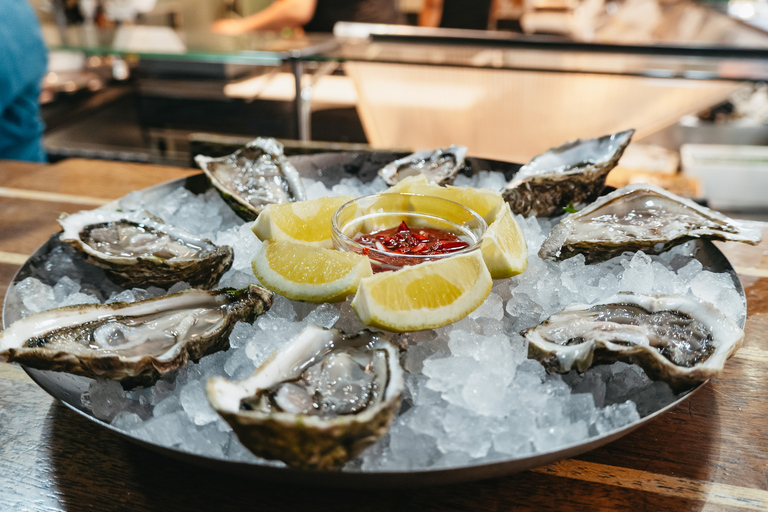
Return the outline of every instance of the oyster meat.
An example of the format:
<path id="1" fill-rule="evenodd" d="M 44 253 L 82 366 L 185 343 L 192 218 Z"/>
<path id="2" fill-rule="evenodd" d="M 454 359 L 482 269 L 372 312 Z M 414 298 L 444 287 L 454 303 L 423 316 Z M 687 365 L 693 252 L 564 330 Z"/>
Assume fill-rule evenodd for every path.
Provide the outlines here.
<path id="1" fill-rule="evenodd" d="M 509 183 L 503 192 L 504 199 L 509 203 L 513 212 L 520 215 L 550 216 L 559 214 L 570 204 L 578 204 L 590 202 L 595 199 L 604 188 L 607 175 L 616 165 L 630 141 L 635 130 L 631 129 L 622 132 L 597 138 L 575 140 L 550 149 L 534 158 L 520 169 L 513 180 Z"/>
<path id="2" fill-rule="evenodd" d="M 97 209 L 59 217 L 59 222 L 63 229 L 58 239 L 70 245 L 91 263 L 104 269 L 111 280 L 122 287 L 146 287 L 151 285 L 166 288 L 182 280 L 192 286 L 209 289 L 215 286 L 220 278 L 232 265 L 234 251 L 228 246 L 217 246 L 210 241 L 168 224 L 145 211 L 123 212 L 102 209 Z"/>
<path id="3" fill-rule="evenodd" d="M 541 324 L 522 332 L 528 341 L 528 357 L 539 360 L 549 371 L 566 372 L 574 368 L 582 373 L 594 364 L 619 360 L 640 365 L 652 379 L 666 381 L 675 392 L 684 390 L 719 374 L 728 358 L 740 347 L 744 337 L 744 331 L 709 303 L 679 296 L 650 296 L 622 293 L 594 305 L 573 305 L 552 316 Z"/>
<path id="4" fill-rule="evenodd" d="M 448 184 L 452 183 L 457 173 L 463 168 L 467 150 L 465 146 L 452 145 L 447 148 L 439 148 L 435 150 L 426 150 L 418 151 L 410 155 L 394 161 L 381 168 L 378 173 L 388 185 L 395 185 L 406 177 L 422 174 L 426 176 L 429 182 L 439 184 Z"/>
<path id="5" fill-rule="evenodd" d="M 70 306 L 46 311 L 18 320 L 0 334 L 0 359 L 38 369 L 65 372 L 97 379 L 120 380 L 125 387 L 149 385 L 163 375 L 205 355 L 229 348 L 228 336 L 237 321 L 249 321 L 272 306 L 272 293 L 258 286 L 252 285 L 242 290 L 224 289 L 213 291 L 194 289 L 132 303 L 93 304 Z"/>
<path id="6" fill-rule="evenodd" d="M 757 230 L 744 228 L 727 216 L 650 184 L 635 184 L 624 187 L 602 197 L 579 212 L 569 215 L 553 228 L 539 251 L 540 257 L 561 260 L 580 253 L 584 254 L 588 262 L 607 260 L 626 251 L 644 251 L 650 254 L 658 254 L 686 241 L 699 238 L 727 241 L 737 241 L 756 244 L 761 240 L 761 233 Z"/>
<path id="7" fill-rule="evenodd" d="M 307 469 L 333 469 L 341 466 L 385 434 L 400 406 L 405 376 L 399 361 L 399 350 L 382 334 L 363 331 L 355 335 L 345 335 L 341 331 L 310 325 L 246 379 L 234 383 L 222 378 L 209 379 L 207 390 L 208 397 L 214 409 L 231 425 L 241 442 L 257 456 L 280 460 L 291 466 Z"/>
<path id="8" fill-rule="evenodd" d="M 283 152 L 283 145 L 274 139 L 259 137 L 234 153 L 225 157 L 215 158 L 199 155 L 195 156 L 195 161 L 224 199 L 240 217 L 247 221 L 253 221 L 266 205 L 305 200 L 306 196 L 302 180 L 297 170 L 287 159 Z"/>

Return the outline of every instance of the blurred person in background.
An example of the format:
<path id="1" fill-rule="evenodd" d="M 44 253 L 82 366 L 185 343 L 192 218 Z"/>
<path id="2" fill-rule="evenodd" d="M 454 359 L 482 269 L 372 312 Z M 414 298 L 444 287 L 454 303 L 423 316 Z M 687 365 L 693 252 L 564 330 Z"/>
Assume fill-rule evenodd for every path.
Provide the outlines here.
<path id="1" fill-rule="evenodd" d="M 46 162 L 46 156 L 42 144 L 42 137 L 44 126 L 40 113 L 39 97 L 47 66 L 47 51 L 35 12 L 27 0 L 0 0 L 0 159 L 36 161 Z"/>
<path id="2" fill-rule="evenodd" d="M 216 21 L 212 28 L 213 32 L 232 35 L 261 30 L 279 31 L 285 28 L 302 28 L 307 32 L 332 32 L 334 24 L 338 21 L 373 23 L 400 24 L 405 21 L 397 6 L 397 0 L 276 0 L 266 8 L 252 15 L 238 19 L 224 19 Z"/>
<path id="3" fill-rule="evenodd" d="M 454 28 L 487 30 L 495 18 L 495 14 L 498 7 L 499 0 L 424 0 L 423 6 L 419 13 L 418 26 L 429 27 Z"/>

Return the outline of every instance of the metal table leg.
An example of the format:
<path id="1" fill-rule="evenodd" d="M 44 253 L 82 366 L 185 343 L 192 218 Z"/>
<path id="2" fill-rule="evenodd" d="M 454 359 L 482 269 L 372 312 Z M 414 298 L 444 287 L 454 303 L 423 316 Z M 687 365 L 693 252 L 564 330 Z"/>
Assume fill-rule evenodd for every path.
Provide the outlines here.
<path id="1" fill-rule="evenodd" d="M 297 132 L 297 140 L 303 141 L 307 141 L 311 140 L 310 109 L 311 98 L 306 98 L 302 86 L 302 79 L 304 72 L 303 62 L 295 57 L 291 62 L 294 75 L 296 95 L 294 100 Z M 311 95 L 311 87 L 307 94 Z"/>

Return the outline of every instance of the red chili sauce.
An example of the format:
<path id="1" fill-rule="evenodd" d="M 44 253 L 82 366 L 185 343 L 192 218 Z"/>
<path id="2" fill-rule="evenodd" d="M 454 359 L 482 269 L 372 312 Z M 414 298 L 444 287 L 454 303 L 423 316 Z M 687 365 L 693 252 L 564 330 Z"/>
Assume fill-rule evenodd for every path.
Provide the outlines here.
<path id="1" fill-rule="evenodd" d="M 421 228 L 409 228 L 404 221 L 397 227 L 391 228 L 357 236 L 354 240 L 364 247 L 364 254 L 368 255 L 368 248 L 392 253 L 408 255 L 437 255 L 455 252 L 465 248 L 470 245 L 457 236 L 439 229 L 427 227 Z"/>

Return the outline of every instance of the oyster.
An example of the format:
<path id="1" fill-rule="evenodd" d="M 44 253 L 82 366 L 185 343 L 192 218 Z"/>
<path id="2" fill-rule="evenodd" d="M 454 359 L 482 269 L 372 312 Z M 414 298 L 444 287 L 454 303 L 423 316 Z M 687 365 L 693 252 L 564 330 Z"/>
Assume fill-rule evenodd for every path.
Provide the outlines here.
<path id="1" fill-rule="evenodd" d="M 399 352 L 384 335 L 366 331 L 348 337 L 338 330 L 310 325 L 258 369 L 251 377 L 234 383 L 222 378 L 209 379 L 207 389 L 208 397 L 214 409 L 231 425 L 241 442 L 255 454 L 264 458 L 282 460 L 288 465 L 306 469 L 332 469 L 340 466 L 384 435 L 400 406 L 405 375 L 399 363 Z"/>
<path id="2" fill-rule="evenodd" d="M 549 216 L 561 214 L 564 208 L 571 204 L 587 203 L 595 199 L 604 188 L 607 175 L 616 165 L 630 141 L 635 130 L 631 129 L 619 133 L 591 139 L 579 139 L 550 149 L 534 158 L 520 169 L 513 180 L 509 183 L 503 192 L 504 199 L 509 203 L 513 212 L 521 215 Z"/>
<path id="3" fill-rule="evenodd" d="M 298 172 L 283 154 L 283 146 L 276 139 L 259 137 L 231 155 L 219 158 L 196 155 L 195 161 L 224 199 L 240 217 L 247 221 L 253 221 L 266 205 L 304 200 L 306 196 L 302 180 Z"/>
<path id="4" fill-rule="evenodd" d="M 104 269 L 111 280 L 122 287 L 146 287 L 151 285 L 166 288 L 182 280 L 194 287 L 210 288 L 216 285 L 219 279 L 232 265 L 234 251 L 228 246 L 218 247 L 210 241 L 168 224 L 144 211 L 124 212 L 102 209 L 97 209 L 59 217 L 59 222 L 64 231 L 58 236 L 61 241 L 69 244 L 91 263 Z"/>
<path id="5" fill-rule="evenodd" d="M 271 307 L 272 293 L 258 286 L 252 285 L 241 290 L 223 289 L 212 291 L 194 289 L 132 303 L 95 304 L 68 306 L 38 313 L 17 321 L 0 334 L 0 358 L 34 368 L 64 372 L 100 379 L 120 380 L 125 387 L 151 384 L 165 373 L 183 366 L 190 360 L 197 360 L 205 355 L 228 348 L 228 336 L 237 321 L 249 321 Z"/>
<path id="6" fill-rule="evenodd" d="M 541 324 L 522 332 L 528 341 L 528 357 L 538 359 L 550 371 L 567 372 L 573 368 L 583 372 L 596 363 L 619 360 L 640 365 L 651 379 L 666 381 L 674 391 L 682 391 L 719 374 L 728 358 L 742 345 L 744 331 L 711 304 L 694 299 L 677 296 L 648 296 L 629 293 L 622 293 L 593 305 L 573 305 L 552 316 Z"/>
<path id="7" fill-rule="evenodd" d="M 433 151 L 427 150 L 418 151 L 410 155 L 392 162 L 380 169 L 378 173 L 388 185 L 394 185 L 409 176 L 424 174 L 430 183 L 443 184 L 450 184 L 463 166 L 467 151 L 467 147 L 463 146 L 452 145 L 444 149 L 439 148 Z"/>
<path id="8" fill-rule="evenodd" d="M 692 201 L 675 195 L 659 187 L 648 184 L 635 184 L 624 187 L 604 196 L 577 213 L 569 215 L 553 228 L 539 251 L 539 257 L 562 260 L 580 253 L 584 254 L 588 262 L 607 260 L 626 251 L 644 251 L 650 254 L 658 254 L 689 240 L 699 238 L 745 242 L 755 245 L 761 240 L 761 231 L 743 228 L 723 214 L 699 205 Z"/>

